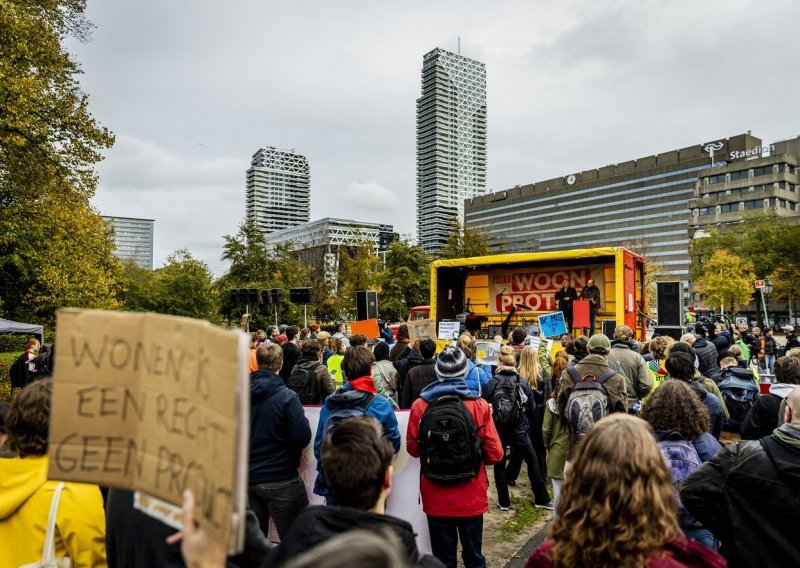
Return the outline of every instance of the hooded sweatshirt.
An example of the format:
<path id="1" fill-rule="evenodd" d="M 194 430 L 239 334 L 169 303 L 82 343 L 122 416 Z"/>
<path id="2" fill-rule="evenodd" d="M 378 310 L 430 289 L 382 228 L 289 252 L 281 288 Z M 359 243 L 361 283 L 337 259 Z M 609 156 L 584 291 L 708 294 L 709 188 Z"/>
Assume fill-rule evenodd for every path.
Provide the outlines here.
<path id="1" fill-rule="evenodd" d="M 48 457 L 44 456 L 32 456 L 23 458 L 0 458 L 0 568 L 17 568 L 21 565 L 41 561 L 51 501 L 58 482 L 47 480 Z M 105 527 L 105 516 L 102 497 L 96 485 L 67 482 L 61 494 L 56 521 L 56 557 L 70 556 L 75 568 L 106 567 Z"/>
<path id="2" fill-rule="evenodd" d="M 485 468 L 479 467 L 477 477 L 451 484 L 443 484 L 430 481 L 424 476 L 420 476 L 420 489 L 424 511 L 427 515 L 446 517 L 471 517 L 484 514 L 488 509 L 487 479 Z M 430 402 L 446 395 L 456 395 L 463 399 L 471 395 L 463 377 L 440 380 L 426 387 L 412 406 L 408 424 L 406 440 L 408 453 L 414 457 L 420 457 L 419 428 L 421 419 Z M 468 399 L 463 402 L 475 423 L 481 441 L 483 460 L 486 465 L 492 465 L 502 460 L 504 455 L 504 450 L 493 421 L 490 405 L 484 399 Z"/>
<path id="3" fill-rule="evenodd" d="M 314 454 L 317 460 L 318 472 L 314 492 L 324 496 L 331 495 L 325 480 L 321 464 L 321 445 L 326 432 L 327 423 L 332 413 L 347 409 L 353 409 L 365 401 L 366 397 L 372 396 L 372 399 L 363 411 L 363 415 L 372 417 L 382 424 L 385 434 L 392 443 L 395 452 L 399 451 L 401 442 L 401 435 L 398 428 L 398 423 L 392 406 L 388 399 L 376 393 L 376 388 L 371 375 L 352 379 L 343 387 L 339 389 L 327 398 L 320 412 L 317 429 L 314 441 Z"/>

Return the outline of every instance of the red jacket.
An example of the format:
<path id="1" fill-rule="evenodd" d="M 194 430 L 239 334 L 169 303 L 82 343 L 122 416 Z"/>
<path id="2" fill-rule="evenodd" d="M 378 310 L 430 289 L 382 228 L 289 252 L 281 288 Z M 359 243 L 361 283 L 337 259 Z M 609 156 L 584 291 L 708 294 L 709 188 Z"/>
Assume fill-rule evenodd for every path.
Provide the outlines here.
<path id="1" fill-rule="evenodd" d="M 727 568 L 727 561 L 718 553 L 704 546 L 682 536 L 678 536 L 666 544 L 663 549 L 651 553 L 647 562 L 646 568 Z M 553 564 L 550 557 L 554 544 L 552 540 L 547 540 L 531 554 L 524 568 L 553 568 Z"/>
<path id="2" fill-rule="evenodd" d="M 441 484 L 430 481 L 422 475 L 420 479 L 420 488 L 424 513 L 432 516 L 453 517 L 470 517 L 484 514 L 488 509 L 487 479 L 485 468 L 481 467 L 476 477 L 456 484 Z M 490 465 L 500 462 L 505 454 L 492 418 L 491 407 L 484 399 L 463 401 L 475 421 L 482 443 L 484 463 Z M 420 420 L 429 403 L 421 397 L 412 404 L 408 425 L 406 441 L 408 454 L 419 458 L 420 452 L 418 440 Z"/>

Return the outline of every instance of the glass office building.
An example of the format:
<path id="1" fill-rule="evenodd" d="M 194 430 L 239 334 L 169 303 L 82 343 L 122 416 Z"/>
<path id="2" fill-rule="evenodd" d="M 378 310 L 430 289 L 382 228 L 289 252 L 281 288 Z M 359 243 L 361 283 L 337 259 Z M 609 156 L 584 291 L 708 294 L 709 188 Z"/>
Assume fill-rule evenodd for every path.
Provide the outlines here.
<path id="1" fill-rule="evenodd" d="M 154 219 L 103 216 L 104 220 L 112 226 L 114 232 L 115 248 L 116 255 L 122 260 L 132 260 L 139 266 L 146 269 L 153 269 L 153 249 Z"/>
<path id="2" fill-rule="evenodd" d="M 643 246 L 646 256 L 664 267 L 665 277 L 688 282 L 691 262 L 689 254 L 690 208 L 694 206 L 698 183 L 710 172 L 728 167 L 730 163 L 748 158 L 762 142 L 748 133 L 725 139 L 719 139 L 633 160 L 519 186 L 468 200 L 465 205 L 465 222 L 468 228 L 485 232 L 492 250 L 508 252 L 556 250 L 587 247 L 636 245 Z"/>
<path id="3" fill-rule="evenodd" d="M 455 220 L 463 221 L 463 200 L 482 194 L 486 186 L 486 150 L 487 146 L 486 95 L 486 79 L 485 64 L 438 48 L 424 55 L 422 73 L 422 95 L 417 101 L 417 233 L 418 243 L 426 252 L 434 254 L 446 244 L 448 235 Z"/>
<path id="4" fill-rule="evenodd" d="M 251 166 L 246 173 L 246 218 L 253 220 L 265 235 L 308 222 L 310 218 L 310 169 L 307 159 L 293 150 L 284 150 L 273 147 L 266 147 L 258 150 L 253 156 Z"/>

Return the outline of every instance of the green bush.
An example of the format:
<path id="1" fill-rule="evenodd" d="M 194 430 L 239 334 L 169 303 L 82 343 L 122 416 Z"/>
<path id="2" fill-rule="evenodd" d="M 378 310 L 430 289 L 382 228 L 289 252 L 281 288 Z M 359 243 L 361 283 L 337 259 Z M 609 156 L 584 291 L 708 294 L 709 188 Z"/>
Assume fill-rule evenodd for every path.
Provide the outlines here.
<path id="1" fill-rule="evenodd" d="M 9 370 L 12 364 L 21 353 L 21 349 L 20 351 L 9 353 L 0 353 L 0 400 L 7 402 L 11 401 L 13 395 L 10 380 Z"/>
<path id="2" fill-rule="evenodd" d="M 25 348 L 25 343 L 29 336 L 12 334 L 0 334 L 0 353 L 11 352 L 22 352 Z"/>

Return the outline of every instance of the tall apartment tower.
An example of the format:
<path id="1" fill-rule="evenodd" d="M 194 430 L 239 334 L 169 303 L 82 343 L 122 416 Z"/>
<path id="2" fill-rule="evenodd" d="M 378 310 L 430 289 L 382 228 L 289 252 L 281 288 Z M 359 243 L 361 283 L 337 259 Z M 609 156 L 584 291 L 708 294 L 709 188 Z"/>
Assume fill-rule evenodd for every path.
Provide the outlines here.
<path id="1" fill-rule="evenodd" d="M 275 231 L 289 228 L 310 221 L 310 169 L 307 159 L 291 150 L 284 150 L 273 147 L 260 148 L 253 156 L 251 166 L 247 171 L 246 214 L 248 219 L 254 220 L 264 234 L 269 234 Z"/>
<path id="2" fill-rule="evenodd" d="M 422 95 L 417 101 L 417 228 L 418 244 L 428 253 L 435 254 L 445 245 L 453 223 L 457 219 L 463 223 L 464 200 L 484 194 L 486 186 L 487 121 L 486 116 L 486 75 L 484 63 L 437 48 L 424 55 L 422 73 Z"/>

